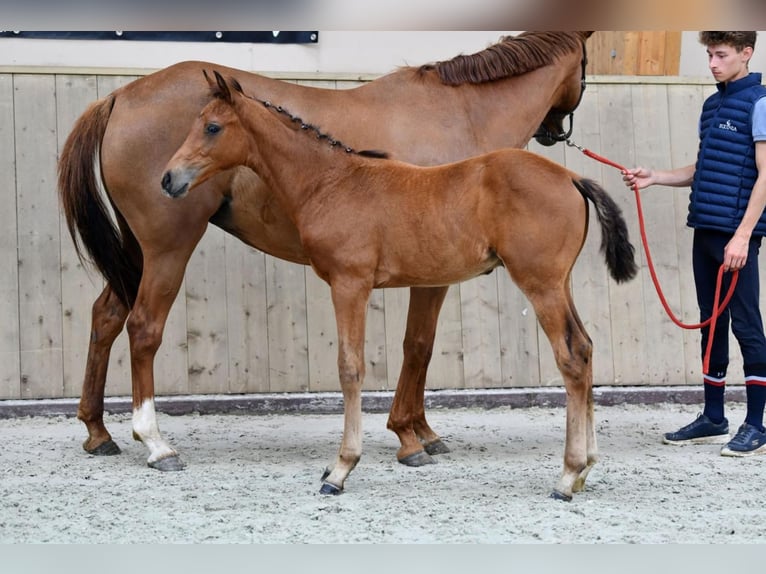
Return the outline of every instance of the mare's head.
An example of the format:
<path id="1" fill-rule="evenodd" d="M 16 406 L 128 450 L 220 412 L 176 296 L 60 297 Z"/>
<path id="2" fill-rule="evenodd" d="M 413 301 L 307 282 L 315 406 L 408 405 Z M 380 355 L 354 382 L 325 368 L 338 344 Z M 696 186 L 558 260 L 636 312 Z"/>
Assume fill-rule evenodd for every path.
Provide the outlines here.
<path id="1" fill-rule="evenodd" d="M 538 143 L 545 146 L 551 146 L 558 142 L 567 140 L 572 132 L 573 113 L 581 102 L 586 86 L 586 74 L 587 58 L 586 41 L 593 33 L 592 31 L 574 33 L 579 42 L 579 48 L 573 52 L 579 55 L 579 64 L 572 67 L 559 91 L 559 99 L 551 108 L 538 129 L 533 136 Z M 568 127 L 564 126 L 568 119 Z"/>
<path id="2" fill-rule="evenodd" d="M 550 108 L 534 136 L 537 141 L 546 146 L 568 138 L 569 134 L 565 128 L 565 122 L 569 117 L 569 129 L 571 133 L 571 117 L 581 100 L 585 87 L 585 70 L 587 59 L 585 43 L 593 32 L 527 32 L 514 36 L 506 36 L 499 42 L 475 54 L 458 56 L 450 60 L 422 66 L 419 72 L 435 71 L 443 84 L 455 86 L 468 83 L 479 84 L 520 78 L 519 84 L 512 84 L 514 90 L 524 90 L 524 82 L 520 79 L 531 72 L 540 71 L 531 81 L 538 83 L 541 78 L 540 73 L 550 77 L 551 99 L 543 103 Z"/>
<path id="3" fill-rule="evenodd" d="M 212 99 L 203 109 L 193 123 L 186 139 L 167 164 L 161 183 L 164 194 L 174 198 L 182 197 L 192 189 L 220 172 L 245 164 L 249 153 L 249 135 L 241 123 L 239 113 L 241 109 L 243 95 L 241 85 L 232 77 L 228 82 L 215 70 L 213 79 L 203 70 L 211 89 Z"/>

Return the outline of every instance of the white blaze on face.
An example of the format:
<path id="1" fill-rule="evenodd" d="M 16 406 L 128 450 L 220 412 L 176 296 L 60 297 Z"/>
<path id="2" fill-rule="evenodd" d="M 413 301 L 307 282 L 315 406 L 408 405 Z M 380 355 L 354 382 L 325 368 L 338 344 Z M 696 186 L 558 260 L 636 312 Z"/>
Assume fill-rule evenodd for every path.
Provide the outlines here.
<path id="1" fill-rule="evenodd" d="M 151 453 L 147 461 L 151 463 L 169 456 L 175 456 L 177 453 L 165 442 L 160 433 L 156 417 L 155 406 L 154 399 L 146 399 L 141 406 L 133 411 L 132 424 L 134 433 L 138 436 Z"/>

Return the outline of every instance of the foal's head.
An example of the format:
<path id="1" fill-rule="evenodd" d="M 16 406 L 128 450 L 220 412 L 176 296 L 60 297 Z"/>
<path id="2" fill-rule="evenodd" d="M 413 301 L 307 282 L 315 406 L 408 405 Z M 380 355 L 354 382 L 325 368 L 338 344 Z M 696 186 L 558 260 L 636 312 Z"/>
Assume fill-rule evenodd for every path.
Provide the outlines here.
<path id="1" fill-rule="evenodd" d="M 161 184 L 165 194 L 173 198 L 181 197 L 197 186 L 218 173 L 246 163 L 249 150 L 248 131 L 243 127 L 238 114 L 244 97 L 240 84 L 233 77 L 228 83 L 218 72 L 214 72 L 214 79 L 204 72 L 206 78 L 211 88 L 213 98 L 203 109 L 195 120 L 186 139 L 167 164 Z"/>

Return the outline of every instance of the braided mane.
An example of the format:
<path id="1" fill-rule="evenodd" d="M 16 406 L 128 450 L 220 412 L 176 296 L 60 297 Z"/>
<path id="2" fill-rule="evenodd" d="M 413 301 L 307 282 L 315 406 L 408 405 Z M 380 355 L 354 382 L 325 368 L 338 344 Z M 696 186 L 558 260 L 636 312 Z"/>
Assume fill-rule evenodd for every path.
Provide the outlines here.
<path id="1" fill-rule="evenodd" d="M 516 36 L 505 36 L 497 43 L 477 53 L 470 55 L 460 55 L 448 60 L 424 65 L 417 69 L 422 74 L 432 70 L 437 72 L 442 82 L 447 85 L 459 85 L 465 83 L 479 84 L 526 73 L 551 64 L 560 57 L 579 49 L 584 39 L 582 32 L 525 32 Z"/>
<path id="2" fill-rule="evenodd" d="M 299 126 L 301 131 L 311 133 L 319 140 L 326 140 L 332 148 L 339 148 L 347 153 L 375 159 L 386 159 L 390 157 L 387 152 L 376 150 L 356 150 L 322 131 L 315 125 L 305 122 L 298 116 L 291 113 L 280 105 L 276 105 L 271 102 L 246 94 L 239 81 L 235 78 L 230 78 L 229 82 L 232 88 L 245 98 L 257 102 L 265 107 L 274 111 L 295 126 Z M 218 82 L 216 87 L 211 87 L 211 96 L 232 104 L 231 94 L 228 86 L 218 72 L 214 72 Z M 207 72 L 203 69 L 203 74 L 208 77 Z"/>

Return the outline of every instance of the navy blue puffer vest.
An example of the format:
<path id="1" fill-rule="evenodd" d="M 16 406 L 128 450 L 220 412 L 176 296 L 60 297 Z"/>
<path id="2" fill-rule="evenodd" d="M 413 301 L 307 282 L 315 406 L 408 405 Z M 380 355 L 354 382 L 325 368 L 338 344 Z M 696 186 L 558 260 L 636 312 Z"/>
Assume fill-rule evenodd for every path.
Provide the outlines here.
<path id="1" fill-rule="evenodd" d="M 707 99 L 703 106 L 700 121 L 700 143 L 690 199 L 687 223 L 690 227 L 719 230 L 732 233 L 736 230 L 744 215 L 757 175 L 754 145 L 752 139 L 752 111 L 756 101 L 766 96 L 766 87 L 761 86 L 761 73 L 751 73 L 742 79 L 726 84 L 718 84 L 718 91 Z M 761 217 L 752 235 L 766 235 L 766 212 Z"/>

